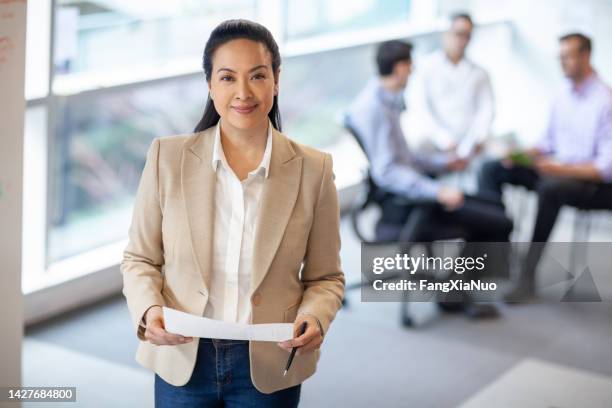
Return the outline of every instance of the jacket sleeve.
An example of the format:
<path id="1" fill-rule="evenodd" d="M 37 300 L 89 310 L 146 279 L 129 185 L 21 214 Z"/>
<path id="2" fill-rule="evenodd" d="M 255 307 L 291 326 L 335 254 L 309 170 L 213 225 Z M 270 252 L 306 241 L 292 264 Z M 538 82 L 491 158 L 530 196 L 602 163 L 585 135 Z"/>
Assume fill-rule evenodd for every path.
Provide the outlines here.
<path id="1" fill-rule="evenodd" d="M 137 336 L 140 340 L 144 340 L 144 327 L 140 324 L 147 309 L 154 305 L 166 306 L 161 292 L 163 284 L 162 269 L 164 258 L 161 227 L 162 221 L 162 214 L 159 197 L 158 180 L 158 162 L 160 146 L 160 139 L 154 139 L 148 151 L 146 161 L 137 191 L 129 233 L 129 242 L 123 253 L 123 258 L 120 267 L 123 279 L 123 291 Z"/>
<path id="2" fill-rule="evenodd" d="M 305 288 L 301 304 L 298 309 L 298 314 L 311 314 L 317 318 L 321 326 L 323 333 L 327 333 L 329 327 L 341 305 L 344 294 L 345 277 L 341 269 L 339 250 L 340 250 L 339 214 L 338 194 L 334 182 L 334 177 L 332 167 L 332 156 L 326 153 L 323 163 L 323 173 L 317 201 L 315 208 L 302 271 L 302 281 Z"/>

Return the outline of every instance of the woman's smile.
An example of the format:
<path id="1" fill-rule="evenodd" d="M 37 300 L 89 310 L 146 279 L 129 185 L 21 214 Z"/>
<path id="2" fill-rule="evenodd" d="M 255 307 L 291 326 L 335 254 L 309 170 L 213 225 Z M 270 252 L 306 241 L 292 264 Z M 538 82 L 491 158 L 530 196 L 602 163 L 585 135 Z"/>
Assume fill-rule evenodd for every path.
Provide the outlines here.
<path id="1" fill-rule="evenodd" d="M 258 106 L 258 104 L 253 105 L 235 106 L 231 106 L 231 108 L 235 110 L 237 113 L 247 115 L 253 112 Z"/>

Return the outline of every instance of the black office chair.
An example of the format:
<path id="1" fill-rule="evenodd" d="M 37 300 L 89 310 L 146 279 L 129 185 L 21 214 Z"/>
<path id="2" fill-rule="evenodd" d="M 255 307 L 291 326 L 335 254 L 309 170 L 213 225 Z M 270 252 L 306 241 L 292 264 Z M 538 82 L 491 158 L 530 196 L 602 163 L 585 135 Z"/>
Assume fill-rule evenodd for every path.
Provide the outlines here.
<path id="1" fill-rule="evenodd" d="M 385 190 L 378 186 L 374 181 L 368 168 L 365 183 L 365 193 L 358 197 L 349 209 L 349 214 L 353 231 L 361 242 L 370 243 L 403 242 L 408 246 L 402 248 L 402 253 L 408 253 L 412 248 L 413 243 L 423 241 L 421 231 L 428 226 L 422 224 L 424 220 L 430 219 L 424 212 L 434 211 L 437 205 L 436 200 L 410 199 Z M 367 208 L 373 205 L 378 206 L 384 212 L 384 207 L 390 203 L 395 206 L 409 207 L 408 217 L 403 224 L 393 224 L 383 225 L 377 224 L 377 237 L 373 240 L 367 238 L 360 228 L 359 218 Z M 437 229 L 436 240 L 464 238 L 468 235 L 465 230 L 459 227 L 451 226 Z M 410 327 L 414 326 L 414 322 L 409 312 L 409 296 L 408 291 L 403 291 L 400 313 L 402 326 Z M 370 163 L 369 157 L 359 133 L 352 124 L 349 116 L 345 114 L 342 121 L 343 126 L 353 137 Z M 345 290 L 359 289 L 366 285 L 364 281 L 353 284 L 347 285 Z M 402 273 L 387 274 L 385 280 L 390 280 L 406 276 Z M 420 271 L 408 277 L 412 279 L 418 279 L 425 276 Z M 431 254 L 431 243 L 426 243 L 425 251 Z M 347 304 L 345 299 L 343 304 Z"/>
<path id="2" fill-rule="evenodd" d="M 394 242 L 403 239 L 411 239 L 409 232 L 414 230 L 414 223 L 407 223 L 403 225 L 396 225 L 395 231 L 387 231 L 384 237 L 378 237 L 374 239 L 368 239 L 362 231 L 359 222 L 360 215 L 369 207 L 373 205 L 383 208 L 385 204 L 391 202 L 395 205 L 400 206 L 417 206 L 421 207 L 432 206 L 436 204 L 436 200 L 410 199 L 385 190 L 377 185 L 374 181 L 368 167 L 365 179 L 365 192 L 356 199 L 350 209 L 349 214 L 353 230 L 360 241 L 368 243 L 375 243 Z M 369 162 L 371 161 L 360 136 L 358 132 L 352 124 L 348 115 L 344 115 L 343 120 L 343 126 L 352 136 Z"/>

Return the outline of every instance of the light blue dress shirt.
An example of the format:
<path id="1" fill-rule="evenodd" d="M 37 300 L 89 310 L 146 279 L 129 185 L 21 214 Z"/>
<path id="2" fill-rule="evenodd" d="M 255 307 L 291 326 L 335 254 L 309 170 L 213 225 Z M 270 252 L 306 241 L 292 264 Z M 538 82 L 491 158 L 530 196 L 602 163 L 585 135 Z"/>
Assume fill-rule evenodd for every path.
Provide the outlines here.
<path id="1" fill-rule="evenodd" d="M 372 78 L 350 106 L 347 112 L 350 123 L 358 133 L 370 162 L 370 172 L 374 182 L 380 187 L 387 191 L 412 199 L 436 199 L 440 187 L 440 183 L 423 174 L 425 172 L 438 172 L 444 169 L 449 158 L 447 154 L 420 155 L 411 152 L 404 136 L 400 123 L 400 115 L 404 108 L 403 91 L 392 93 L 383 87 L 379 78 Z"/>

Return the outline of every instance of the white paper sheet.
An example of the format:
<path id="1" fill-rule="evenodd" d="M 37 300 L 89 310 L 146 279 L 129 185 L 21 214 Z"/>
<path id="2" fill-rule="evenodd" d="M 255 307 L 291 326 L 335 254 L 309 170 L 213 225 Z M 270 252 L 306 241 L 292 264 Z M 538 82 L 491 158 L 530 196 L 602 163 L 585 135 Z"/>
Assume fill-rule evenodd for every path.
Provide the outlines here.
<path id="1" fill-rule="evenodd" d="M 165 330 L 171 333 L 179 334 L 188 337 L 195 337 L 236 340 L 271 341 L 281 342 L 293 338 L 293 323 L 250 324 L 230 323 L 198 316 L 163 306 Z"/>

